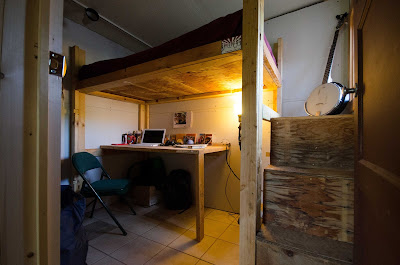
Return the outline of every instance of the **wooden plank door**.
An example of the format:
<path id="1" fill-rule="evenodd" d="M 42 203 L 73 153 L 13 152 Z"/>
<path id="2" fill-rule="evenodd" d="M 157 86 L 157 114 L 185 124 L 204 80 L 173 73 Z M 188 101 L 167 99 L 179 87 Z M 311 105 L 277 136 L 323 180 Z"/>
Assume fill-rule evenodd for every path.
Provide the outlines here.
<path id="1" fill-rule="evenodd" d="M 399 1 L 381 0 L 353 0 L 352 19 L 351 23 L 353 27 L 354 45 L 358 50 L 355 54 L 355 76 L 354 83 L 357 81 L 361 90 L 356 100 L 355 114 L 358 131 L 356 142 L 355 207 L 355 264 L 370 265 L 382 264 L 389 265 L 400 264 L 400 158 L 399 152 L 400 148 L 400 87 L 399 83 L 400 69 L 400 28 L 399 23 L 400 5 Z"/>

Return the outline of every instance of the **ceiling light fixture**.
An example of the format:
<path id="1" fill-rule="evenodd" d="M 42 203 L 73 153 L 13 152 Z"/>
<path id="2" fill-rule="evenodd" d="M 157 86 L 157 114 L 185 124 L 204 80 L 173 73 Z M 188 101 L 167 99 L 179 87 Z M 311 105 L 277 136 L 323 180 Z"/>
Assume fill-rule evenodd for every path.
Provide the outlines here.
<path id="1" fill-rule="evenodd" d="M 86 16 L 92 21 L 98 21 L 100 17 L 97 11 L 92 8 L 86 8 L 85 11 Z"/>

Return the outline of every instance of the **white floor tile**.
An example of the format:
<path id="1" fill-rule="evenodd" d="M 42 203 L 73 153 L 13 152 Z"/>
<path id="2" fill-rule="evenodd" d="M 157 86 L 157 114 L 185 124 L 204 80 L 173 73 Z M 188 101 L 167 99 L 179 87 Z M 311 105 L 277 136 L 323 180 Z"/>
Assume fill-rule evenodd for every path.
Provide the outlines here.
<path id="1" fill-rule="evenodd" d="M 198 259 L 173 249 L 167 247 L 164 249 L 147 263 L 145 264 L 152 265 L 193 265 L 197 263 Z"/>
<path id="2" fill-rule="evenodd" d="M 89 242 L 90 245 L 95 248 L 107 254 L 110 254 L 124 245 L 130 242 L 139 236 L 137 236 L 137 235 L 131 232 L 130 232 L 125 236 L 122 235 L 118 227 L 117 229 L 113 230 L 110 232 L 104 234 L 90 241 Z"/>
<path id="3" fill-rule="evenodd" d="M 216 239 L 212 237 L 205 235 L 202 241 L 200 242 L 199 243 L 196 239 L 196 233 L 190 230 L 188 230 L 182 235 L 170 244 L 169 247 L 170 247 L 183 252 L 192 256 L 199 258 L 206 252 L 215 241 Z"/>
<path id="4" fill-rule="evenodd" d="M 219 238 L 220 239 L 239 245 L 239 241 L 240 227 L 238 226 L 230 225 L 226 230 Z"/>
<path id="5" fill-rule="evenodd" d="M 235 244 L 234 244 L 221 240 L 218 239 L 210 248 L 201 258 L 201 259 L 214 264 L 221 265 L 234 265 L 239 264 L 239 246 Z"/>
<path id="6" fill-rule="evenodd" d="M 229 224 L 205 218 L 204 223 L 204 231 L 205 235 L 209 235 L 209 236 L 217 238 L 220 237 L 227 228 L 229 225 Z M 192 231 L 196 231 L 196 226 L 194 226 L 189 229 Z"/>
<path id="7" fill-rule="evenodd" d="M 130 219 L 129 222 L 124 223 L 124 228 L 128 231 L 132 232 L 136 234 L 141 235 L 143 234 L 160 224 L 160 221 L 156 220 L 143 216 L 134 216 L 136 217 Z"/>
<path id="8" fill-rule="evenodd" d="M 176 239 L 186 231 L 186 229 L 174 225 L 162 223 L 161 224 L 145 233 L 142 236 L 149 239 L 164 245 L 166 246 Z"/>
<path id="9" fill-rule="evenodd" d="M 100 260 L 93 265 L 124 265 L 124 264 L 108 256 L 106 256 L 106 257 Z"/>
<path id="10" fill-rule="evenodd" d="M 93 264 L 103 258 L 106 257 L 106 254 L 90 246 L 89 245 L 87 256 L 86 263 L 89 265 Z"/>
<path id="11" fill-rule="evenodd" d="M 142 237 L 138 237 L 133 241 L 125 245 L 116 251 L 111 254 L 112 257 L 126 264 L 131 265 L 140 265 L 145 263 L 148 261 L 163 249 L 165 248 L 165 246 Z"/>
<path id="12" fill-rule="evenodd" d="M 234 221 L 235 221 L 237 216 L 236 214 L 223 211 L 219 210 L 214 210 L 209 214 L 208 214 L 206 218 L 225 223 L 230 224 Z"/>

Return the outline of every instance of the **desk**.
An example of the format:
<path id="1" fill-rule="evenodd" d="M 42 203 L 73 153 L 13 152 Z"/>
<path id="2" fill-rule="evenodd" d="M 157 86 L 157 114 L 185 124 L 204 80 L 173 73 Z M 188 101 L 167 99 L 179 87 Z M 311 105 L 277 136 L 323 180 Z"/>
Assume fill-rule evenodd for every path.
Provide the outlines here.
<path id="1" fill-rule="evenodd" d="M 195 170 L 196 174 L 195 179 L 195 187 L 196 215 L 196 237 L 197 241 L 201 241 L 204 237 L 204 155 L 206 154 L 226 151 L 228 147 L 224 145 L 214 146 L 209 146 L 203 149 L 198 149 L 180 148 L 168 146 L 162 146 L 150 147 L 146 146 L 124 145 L 104 145 L 99 147 L 104 150 L 115 150 L 124 151 L 145 152 L 166 153 L 181 154 L 185 154 L 192 155 L 196 157 L 196 165 Z"/>

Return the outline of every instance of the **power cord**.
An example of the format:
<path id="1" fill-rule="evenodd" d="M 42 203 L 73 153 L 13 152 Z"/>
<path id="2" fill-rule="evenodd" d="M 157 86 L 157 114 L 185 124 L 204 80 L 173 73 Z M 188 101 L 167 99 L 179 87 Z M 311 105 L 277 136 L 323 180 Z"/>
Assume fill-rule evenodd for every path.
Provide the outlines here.
<path id="1" fill-rule="evenodd" d="M 230 170 L 230 172 L 232 172 L 235 177 L 240 181 L 240 179 L 235 173 L 231 167 L 228 161 L 228 151 L 230 155 L 231 154 L 230 149 L 229 150 L 227 146 L 226 148 L 226 163 L 228 166 Z M 229 173 L 228 177 L 230 175 Z M 230 161 L 230 158 L 229 159 Z"/>
<path id="2" fill-rule="evenodd" d="M 240 181 L 240 179 L 235 173 L 231 167 L 230 165 L 230 161 L 231 153 L 227 146 L 226 148 L 226 163 L 228 166 L 230 170 L 226 180 L 225 187 L 225 195 L 230 207 L 233 210 L 231 211 L 235 211 L 231 203 L 227 194 L 227 187 L 228 183 L 231 173 Z M 239 218 L 236 218 L 234 213 L 229 213 L 229 215 L 233 217 L 236 221 L 237 222 L 239 223 Z M 228 159 L 228 151 L 229 153 L 229 162 Z"/>

